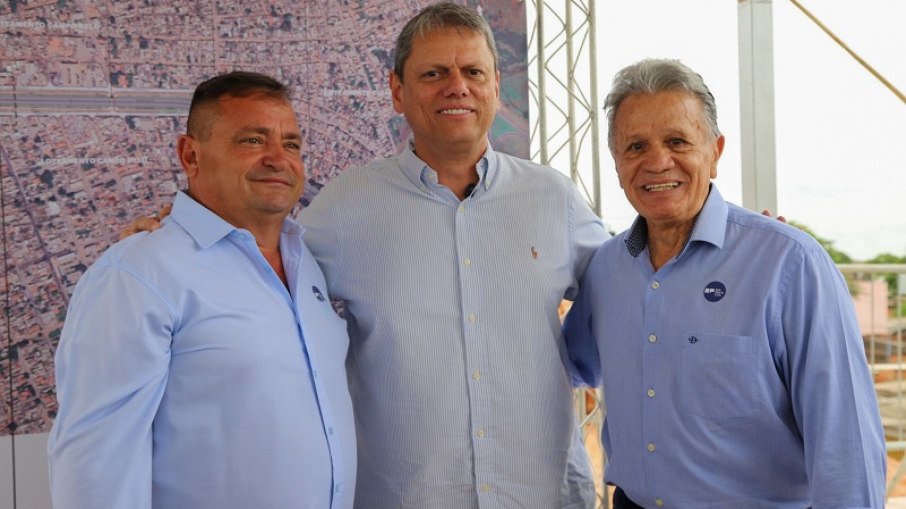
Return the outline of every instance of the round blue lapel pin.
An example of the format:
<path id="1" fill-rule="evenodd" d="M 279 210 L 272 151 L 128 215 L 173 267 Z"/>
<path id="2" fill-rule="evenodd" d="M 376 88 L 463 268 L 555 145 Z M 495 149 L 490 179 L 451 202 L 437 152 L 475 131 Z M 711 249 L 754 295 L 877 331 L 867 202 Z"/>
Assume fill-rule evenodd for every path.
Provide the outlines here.
<path id="1" fill-rule="evenodd" d="M 718 281 L 714 281 L 707 284 L 704 289 L 703 293 L 706 300 L 710 302 L 716 302 L 721 300 L 725 296 L 726 292 L 726 288 L 724 284 Z"/>

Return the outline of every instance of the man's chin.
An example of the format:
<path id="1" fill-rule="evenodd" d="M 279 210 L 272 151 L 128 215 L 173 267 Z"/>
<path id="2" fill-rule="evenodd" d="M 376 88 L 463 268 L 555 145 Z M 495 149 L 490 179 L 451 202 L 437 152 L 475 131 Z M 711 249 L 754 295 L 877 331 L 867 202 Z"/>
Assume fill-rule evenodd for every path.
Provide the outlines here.
<path id="1" fill-rule="evenodd" d="M 287 197 L 276 200 L 272 199 L 268 200 L 263 200 L 258 203 L 257 209 L 261 212 L 267 214 L 284 216 L 290 213 L 300 199 L 300 195 L 293 199 Z"/>
<path id="2" fill-rule="evenodd" d="M 443 143 L 448 146 L 466 148 L 484 146 L 487 142 L 488 133 L 473 129 L 467 131 L 460 129 L 452 129 L 446 131 L 437 138 Z"/>

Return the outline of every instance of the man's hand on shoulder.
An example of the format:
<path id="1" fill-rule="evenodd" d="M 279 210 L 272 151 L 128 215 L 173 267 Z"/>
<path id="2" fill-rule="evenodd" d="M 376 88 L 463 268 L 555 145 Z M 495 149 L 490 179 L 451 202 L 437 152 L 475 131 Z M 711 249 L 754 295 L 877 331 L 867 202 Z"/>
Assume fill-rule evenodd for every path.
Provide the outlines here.
<path id="1" fill-rule="evenodd" d="M 765 209 L 760 213 L 763 215 L 769 217 L 774 217 L 769 209 Z M 779 221 L 783 223 L 787 223 L 785 216 L 779 215 L 775 218 Z"/>
<path id="2" fill-rule="evenodd" d="M 119 233 L 119 239 L 122 240 L 136 233 L 144 231 L 153 231 L 160 228 L 162 219 L 170 214 L 172 207 L 171 203 L 161 207 L 158 212 L 150 216 L 146 216 L 137 218 L 123 228 Z"/>

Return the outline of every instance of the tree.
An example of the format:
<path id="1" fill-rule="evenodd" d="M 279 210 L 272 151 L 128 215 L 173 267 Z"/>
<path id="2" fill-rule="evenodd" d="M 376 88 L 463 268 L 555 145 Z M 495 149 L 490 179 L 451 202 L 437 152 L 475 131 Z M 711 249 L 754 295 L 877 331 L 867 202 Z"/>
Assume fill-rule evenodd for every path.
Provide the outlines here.
<path id="1" fill-rule="evenodd" d="M 852 263 L 852 258 L 847 254 L 833 247 L 834 241 L 823 238 L 814 233 L 811 229 L 802 224 L 798 223 L 794 221 L 790 221 L 789 224 L 804 231 L 813 237 L 828 253 L 834 262 L 838 264 L 845 263 Z"/>
<path id="2" fill-rule="evenodd" d="M 852 258 L 847 254 L 833 247 L 834 241 L 816 235 L 811 229 L 804 225 L 790 220 L 789 224 L 809 234 L 826 250 L 831 258 L 836 264 L 847 263 L 852 263 Z M 858 295 L 858 288 L 854 283 L 856 278 L 854 274 L 844 274 L 850 294 L 854 297 Z"/>

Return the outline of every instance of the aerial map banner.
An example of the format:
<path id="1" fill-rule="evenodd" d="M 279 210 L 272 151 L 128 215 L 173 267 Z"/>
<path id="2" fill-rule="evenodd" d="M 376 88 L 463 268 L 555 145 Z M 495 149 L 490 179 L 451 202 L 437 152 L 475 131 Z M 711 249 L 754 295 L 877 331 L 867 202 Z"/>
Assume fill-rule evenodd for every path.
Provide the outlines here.
<path id="1" fill-rule="evenodd" d="M 57 0 L 9 0 L 0 4 L 0 192 L 3 260 L 0 276 L 4 312 L 0 320 L 0 435 L 48 432 L 56 412 L 52 359 L 70 296 L 80 275 L 117 237 L 118 229 L 135 217 L 155 211 L 186 184 L 174 152 L 177 135 L 183 132 L 192 89 L 207 77 L 239 68 L 267 73 L 291 85 L 306 141 L 307 188 L 299 207 L 305 206 L 324 184 L 344 169 L 395 153 L 408 136 L 408 126 L 393 111 L 387 84 L 395 37 L 409 17 L 430 2 L 422 0 L 272 0 L 265 2 L 127 0 L 106 2 Z M 525 8 L 521 0 L 462 1 L 482 12 L 494 29 L 501 58 L 501 109 L 491 134 L 496 149 L 526 158 L 529 152 Z"/>

